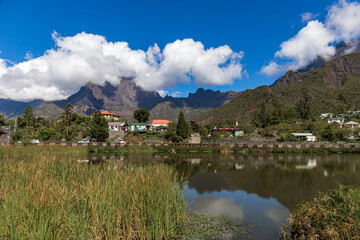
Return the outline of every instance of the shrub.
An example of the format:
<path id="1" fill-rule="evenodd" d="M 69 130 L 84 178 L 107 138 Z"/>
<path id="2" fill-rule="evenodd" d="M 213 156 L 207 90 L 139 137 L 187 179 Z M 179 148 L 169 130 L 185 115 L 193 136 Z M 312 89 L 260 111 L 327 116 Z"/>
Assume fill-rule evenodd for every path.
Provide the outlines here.
<path id="1" fill-rule="evenodd" d="M 285 239 L 358 239 L 360 230 L 360 188 L 341 186 L 337 190 L 332 190 L 327 193 L 322 193 L 312 201 L 300 204 L 294 210 L 288 221 L 291 228 L 283 227 L 282 232 L 282 237 Z"/>

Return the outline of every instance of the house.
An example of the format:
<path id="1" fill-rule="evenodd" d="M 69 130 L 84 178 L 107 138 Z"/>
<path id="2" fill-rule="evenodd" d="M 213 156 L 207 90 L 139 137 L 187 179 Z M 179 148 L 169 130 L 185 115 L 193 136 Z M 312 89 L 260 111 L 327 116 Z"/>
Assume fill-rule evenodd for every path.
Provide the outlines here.
<path id="1" fill-rule="evenodd" d="M 151 127 L 153 130 L 160 129 L 164 129 L 168 126 L 171 121 L 167 120 L 153 120 L 151 126 Z"/>
<path id="2" fill-rule="evenodd" d="M 311 133 L 292 133 L 292 135 L 293 135 L 299 139 L 301 141 L 315 142 L 316 140 L 316 136 L 312 136 L 314 135 Z"/>
<path id="3" fill-rule="evenodd" d="M 329 118 L 328 120 L 328 124 L 333 123 L 338 123 L 340 125 L 344 123 L 344 118 Z"/>
<path id="4" fill-rule="evenodd" d="M 146 124 L 140 123 L 134 123 L 130 124 L 130 131 L 135 132 L 141 132 L 146 131 L 147 127 L 146 129 Z"/>
<path id="5" fill-rule="evenodd" d="M 360 124 L 356 122 L 352 121 L 350 121 L 344 124 L 340 125 L 340 128 L 350 128 L 354 129 L 355 128 L 359 128 L 360 126 Z"/>
<path id="6" fill-rule="evenodd" d="M 330 118 L 334 117 L 333 116 L 333 114 L 331 113 L 322 113 L 320 116 L 321 119 Z"/>
<path id="7" fill-rule="evenodd" d="M 108 122 L 109 131 L 127 131 L 128 129 L 128 124 L 125 122 Z"/>
<path id="8" fill-rule="evenodd" d="M 244 131 L 238 130 L 240 129 L 230 128 L 214 128 L 212 129 L 211 129 L 209 134 L 207 135 L 210 136 L 215 132 L 218 131 L 229 132 L 231 138 L 232 137 L 244 136 Z"/>
<path id="9" fill-rule="evenodd" d="M 101 111 L 102 116 L 106 118 L 107 120 L 111 120 L 116 121 L 120 120 L 120 116 L 111 112 L 112 111 Z"/>

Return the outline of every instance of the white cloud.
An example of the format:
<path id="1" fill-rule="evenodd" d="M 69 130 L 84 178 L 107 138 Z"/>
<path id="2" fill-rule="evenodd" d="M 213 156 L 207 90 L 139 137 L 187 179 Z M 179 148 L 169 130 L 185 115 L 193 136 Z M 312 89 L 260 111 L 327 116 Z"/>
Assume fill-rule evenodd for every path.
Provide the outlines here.
<path id="1" fill-rule="evenodd" d="M 166 94 L 165 89 L 172 88 L 179 83 L 188 83 L 192 81 L 196 84 L 216 85 L 231 84 L 235 80 L 241 78 L 243 68 L 240 62 L 244 53 L 233 52 L 228 45 L 206 49 L 204 45 L 191 39 L 177 40 L 166 45 L 162 52 L 157 45 L 149 47 L 147 51 L 131 49 L 127 42 L 109 42 L 102 36 L 83 32 L 71 37 L 62 37 L 55 32 L 52 35 L 56 47 L 47 51 L 41 57 L 33 58 L 27 53 L 29 60 L 11 65 L 6 65 L 5 60 L 0 60 L 0 83 L 2 87 L 0 91 L 0 96 L 17 100 L 28 100 L 37 99 L 52 100 L 63 99 L 76 92 L 89 81 L 98 84 L 103 84 L 106 80 L 114 84 L 119 83 L 119 77 L 134 77 L 136 84 L 147 90 L 157 90 L 161 94 Z"/>
<path id="2" fill-rule="evenodd" d="M 176 91 L 172 93 L 171 96 L 175 98 L 178 97 L 180 97 L 182 94 L 182 92 L 178 91 Z"/>
<path id="3" fill-rule="evenodd" d="M 164 96 L 168 95 L 168 91 L 164 90 L 157 90 L 157 91 L 161 97 L 166 97 Z"/>
<path id="4" fill-rule="evenodd" d="M 360 36 L 360 4 L 356 1 L 350 3 L 344 0 L 340 0 L 338 4 L 334 4 L 329 10 L 326 20 L 326 24 L 329 30 L 335 34 L 339 40 L 351 40 Z"/>
<path id="5" fill-rule="evenodd" d="M 316 18 L 319 16 L 319 13 L 315 14 L 308 12 L 306 12 L 300 15 L 301 17 L 301 21 L 303 22 L 307 22 Z"/>
<path id="6" fill-rule="evenodd" d="M 191 208 L 192 211 L 198 212 L 204 214 L 208 214 L 212 216 L 216 216 L 218 217 L 225 216 L 234 218 L 239 219 L 244 219 L 245 214 L 244 213 L 244 209 L 242 205 L 237 205 L 234 200 L 235 199 L 222 198 L 213 196 L 209 197 L 199 196 L 194 199 L 193 205 Z"/>
<path id="7" fill-rule="evenodd" d="M 329 8 L 325 23 L 320 22 L 317 20 L 309 21 L 307 25 L 303 28 L 292 38 L 284 42 L 280 46 L 280 50 L 275 53 L 275 59 L 271 61 L 261 69 L 261 73 L 271 76 L 277 75 L 289 69 L 296 70 L 307 65 L 318 57 L 321 57 L 327 59 L 335 54 L 335 50 L 334 43 L 342 41 L 348 41 L 360 37 L 360 5 L 357 1 L 350 3 L 345 0 L 341 0 L 335 3 Z M 303 20 L 309 20 L 314 17 L 311 13 L 306 13 L 302 15 Z"/>

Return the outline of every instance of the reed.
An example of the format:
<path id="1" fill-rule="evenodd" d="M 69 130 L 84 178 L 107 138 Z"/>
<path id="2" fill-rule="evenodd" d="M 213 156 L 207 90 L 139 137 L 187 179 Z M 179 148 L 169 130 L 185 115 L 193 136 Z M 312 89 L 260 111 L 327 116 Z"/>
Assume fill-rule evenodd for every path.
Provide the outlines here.
<path id="1" fill-rule="evenodd" d="M 184 228 L 184 220 L 186 213 L 186 202 L 183 196 L 183 190 L 173 169 L 164 165 L 135 165 L 129 164 L 115 165 L 83 163 L 76 161 L 86 157 L 86 148 L 65 148 L 58 146 L 48 147 L 0 147 L 0 239 L 174 239 L 181 235 Z"/>

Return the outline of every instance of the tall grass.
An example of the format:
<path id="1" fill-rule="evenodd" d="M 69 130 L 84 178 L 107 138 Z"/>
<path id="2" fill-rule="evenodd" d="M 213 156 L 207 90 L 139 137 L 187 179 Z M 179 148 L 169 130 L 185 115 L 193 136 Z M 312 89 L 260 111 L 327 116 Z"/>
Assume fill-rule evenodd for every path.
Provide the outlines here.
<path id="1" fill-rule="evenodd" d="M 85 157 L 85 150 L 80 148 L 42 147 L 0 147 L 0 239 L 147 239 L 175 239 L 181 234 L 186 210 L 182 189 L 178 182 L 173 169 L 163 165 L 121 165 L 117 166 L 102 164 L 95 165 L 76 161 Z"/>

